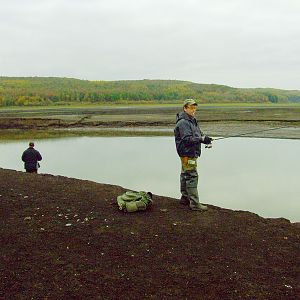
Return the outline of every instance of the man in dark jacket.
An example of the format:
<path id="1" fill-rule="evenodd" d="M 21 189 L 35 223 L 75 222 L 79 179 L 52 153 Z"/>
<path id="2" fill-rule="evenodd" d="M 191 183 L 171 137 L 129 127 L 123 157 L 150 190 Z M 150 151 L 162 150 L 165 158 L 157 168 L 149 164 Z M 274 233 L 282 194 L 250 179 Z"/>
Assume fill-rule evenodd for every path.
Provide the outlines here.
<path id="1" fill-rule="evenodd" d="M 37 172 L 39 165 L 38 161 L 40 161 L 42 160 L 42 156 L 41 155 L 38 151 L 34 149 L 34 143 L 32 142 L 29 143 L 29 148 L 24 151 L 22 155 L 22 160 L 24 163 L 24 167 L 26 170 L 26 172 L 33 173 L 37 173 Z"/>
<path id="2" fill-rule="evenodd" d="M 197 103 L 192 99 L 185 99 L 183 107 L 183 111 L 177 114 L 176 125 L 174 130 L 176 147 L 178 155 L 180 156 L 182 169 L 180 177 L 181 191 L 182 197 L 181 195 L 180 203 L 184 205 L 189 205 L 192 210 L 199 210 L 197 211 L 207 210 L 207 206 L 200 204 L 197 187 L 198 183 L 197 159 L 201 154 L 201 143 L 207 144 L 211 144 L 212 140 L 213 139 L 203 134 L 198 125 L 197 121 L 194 116 L 197 108 Z"/>

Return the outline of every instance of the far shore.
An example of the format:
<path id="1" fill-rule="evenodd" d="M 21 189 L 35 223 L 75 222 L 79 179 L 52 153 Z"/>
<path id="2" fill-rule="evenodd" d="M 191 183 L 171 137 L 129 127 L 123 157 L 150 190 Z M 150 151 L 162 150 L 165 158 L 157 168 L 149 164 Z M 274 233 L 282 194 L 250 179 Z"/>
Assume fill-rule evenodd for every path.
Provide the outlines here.
<path id="1" fill-rule="evenodd" d="M 176 114 L 183 109 L 179 106 L 166 105 L 162 106 L 154 105 L 146 106 L 119 106 L 111 107 L 107 106 L 56 108 L 36 108 L 0 109 L 0 127 L 1 139 L 43 138 L 73 136 L 172 136 L 176 120 Z M 196 116 L 199 122 L 201 129 L 204 133 L 213 137 L 222 137 L 243 136 L 247 137 L 300 139 L 300 105 L 248 105 L 220 105 L 200 106 Z"/>

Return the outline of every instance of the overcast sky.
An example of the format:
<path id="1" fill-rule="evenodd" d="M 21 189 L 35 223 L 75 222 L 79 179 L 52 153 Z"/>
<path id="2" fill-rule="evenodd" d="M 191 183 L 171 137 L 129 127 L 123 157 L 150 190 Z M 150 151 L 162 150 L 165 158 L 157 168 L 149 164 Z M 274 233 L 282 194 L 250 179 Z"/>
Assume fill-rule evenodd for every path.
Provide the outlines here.
<path id="1" fill-rule="evenodd" d="M 0 76 L 54 76 L 93 80 L 164 79 L 186 80 L 201 83 L 223 84 L 235 87 L 269 87 L 300 90 L 300 0 L 80 0 L 0 0 Z"/>

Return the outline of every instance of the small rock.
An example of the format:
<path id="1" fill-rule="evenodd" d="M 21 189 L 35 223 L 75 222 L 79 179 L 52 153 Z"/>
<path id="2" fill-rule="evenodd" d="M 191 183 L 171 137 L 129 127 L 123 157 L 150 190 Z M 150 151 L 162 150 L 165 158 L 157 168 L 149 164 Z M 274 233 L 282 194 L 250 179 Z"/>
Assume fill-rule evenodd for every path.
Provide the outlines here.
<path id="1" fill-rule="evenodd" d="M 292 289 L 293 287 L 290 285 L 284 284 L 285 287 L 288 288 Z"/>
<path id="2" fill-rule="evenodd" d="M 72 226 L 72 224 L 70 223 L 68 223 L 64 226 Z"/>
<path id="3" fill-rule="evenodd" d="M 33 219 L 29 216 L 27 217 L 26 218 L 25 216 L 24 221 L 27 221 Z"/>
<path id="4" fill-rule="evenodd" d="M 30 196 L 24 196 L 23 198 L 25 199 L 29 197 Z"/>

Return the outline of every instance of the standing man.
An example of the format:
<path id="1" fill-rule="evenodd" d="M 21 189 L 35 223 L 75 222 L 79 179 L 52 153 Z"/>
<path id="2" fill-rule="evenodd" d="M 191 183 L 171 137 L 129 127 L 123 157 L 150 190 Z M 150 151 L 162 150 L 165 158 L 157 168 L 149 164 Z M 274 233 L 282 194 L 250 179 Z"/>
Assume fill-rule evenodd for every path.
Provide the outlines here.
<path id="1" fill-rule="evenodd" d="M 197 107 L 197 103 L 192 99 L 186 99 L 183 104 L 183 111 L 177 114 L 176 125 L 174 130 L 176 147 L 177 152 L 181 160 L 181 173 L 180 178 L 181 192 L 182 196 L 179 202 L 183 205 L 189 205 L 191 210 L 202 211 L 207 210 L 207 206 L 200 203 L 197 187 L 198 183 L 197 159 L 201 154 L 201 143 L 207 144 L 211 144 L 212 139 L 202 133 L 195 118 L 195 114 Z"/>
<path id="2" fill-rule="evenodd" d="M 29 143 L 29 148 L 24 151 L 22 155 L 22 160 L 24 163 L 24 167 L 26 170 L 26 172 L 33 173 L 37 173 L 38 167 L 39 169 L 39 163 L 37 162 L 42 160 L 42 156 L 41 155 L 38 151 L 34 149 L 34 143 L 32 142 Z"/>

